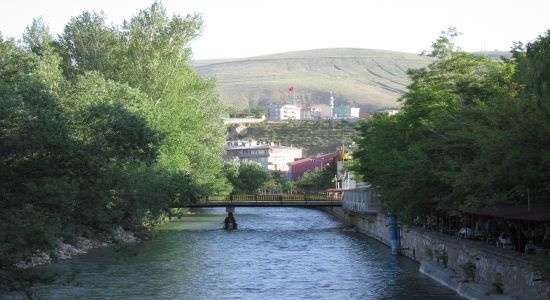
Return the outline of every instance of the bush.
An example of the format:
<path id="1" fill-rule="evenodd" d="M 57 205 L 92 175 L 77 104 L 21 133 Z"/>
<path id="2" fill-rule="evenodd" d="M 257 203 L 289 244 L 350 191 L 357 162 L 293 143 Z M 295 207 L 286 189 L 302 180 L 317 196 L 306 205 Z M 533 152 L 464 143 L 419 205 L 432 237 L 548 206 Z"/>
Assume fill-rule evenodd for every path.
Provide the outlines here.
<path id="1" fill-rule="evenodd" d="M 475 275 L 476 265 L 472 262 L 467 262 L 462 266 L 464 271 L 465 279 L 468 281 L 475 281 Z"/>
<path id="2" fill-rule="evenodd" d="M 541 276 L 544 281 L 550 282 L 550 255 L 549 251 L 545 250 L 546 251 L 538 251 L 535 253 L 534 262 L 534 269 L 537 274 Z"/>
<path id="3" fill-rule="evenodd" d="M 494 293 L 498 294 L 502 294 L 504 292 L 503 290 L 503 286 L 502 277 L 501 273 L 496 273 L 496 277 L 494 282 L 492 284 Z"/>

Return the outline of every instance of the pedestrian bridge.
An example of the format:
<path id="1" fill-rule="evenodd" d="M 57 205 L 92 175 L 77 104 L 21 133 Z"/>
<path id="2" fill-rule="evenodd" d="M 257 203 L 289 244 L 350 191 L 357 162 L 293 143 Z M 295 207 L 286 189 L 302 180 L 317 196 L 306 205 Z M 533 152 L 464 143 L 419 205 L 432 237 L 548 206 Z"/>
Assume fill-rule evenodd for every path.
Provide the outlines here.
<path id="1" fill-rule="evenodd" d="M 174 205 L 174 208 L 195 208 L 218 207 L 342 207 L 342 195 L 328 192 L 325 193 L 303 194 L 279 194 L 257 195 L 232 195 L 208 196 L 201 198 L 196 203 L 182 203 Z"/>

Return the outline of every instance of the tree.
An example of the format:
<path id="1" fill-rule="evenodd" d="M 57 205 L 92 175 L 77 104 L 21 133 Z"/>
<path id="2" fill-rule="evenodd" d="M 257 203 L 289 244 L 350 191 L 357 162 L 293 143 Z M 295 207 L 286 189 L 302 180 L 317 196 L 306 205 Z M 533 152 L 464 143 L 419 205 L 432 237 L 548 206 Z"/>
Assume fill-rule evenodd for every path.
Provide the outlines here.
<path id="1" fill-rule="evenodd" d="M 516 65 L 517 72 L 514 73 L 514 78 L 522 88 L 517 98 L 510 101 L 507 107 L 508 114 L 504 115 L 502 108 L 495 108 L 499 123 L 507 125 L 508 139 L 504 145 L 509 151 L 505 160 L 508 171 L 517 173 L 515 188 L 520 197 L 516 197 L 516 201 L 525 203 L 528 191 L 534 201 L 550 202 L 547 195 L 550 190 L 550 174 L 549 170 L 550 140 L 547 135 L 550 130 L 550 73 L 548 69 L 550 65 L 550 30 L 527 45 L 525 51 L 520 50 L 514 52 L 513 60 Z"/>
<path id="2" fill-rule="evenodd" d="M 234 161 L 226 163 L 224 168 L 227 179 L 232 185 L 234 194 L 254 194 L 261 187 L 273 177 L 266 171 L 264 169 L 262 165 L 256 162 L 250 161 L 240 162 Z"/>
<path id="3" fill-rule="evenodd" d="M 143 107 L 140 112 L 154 128 L 166 135 L 159 152 L 159 163 L 171 170 L 188 172 L 200 186 L 204 192 L 218 192 L 227 189 L 224 178 L 220 176 L 222 165 L 219 159 L 224 150 L 226 130 L 223 124 L 224 109 L 215 90 L 215 82 L 201 78 L 190 65 L 191 54 L 190 42 L 199 35 L 203 22 L 199 15 L 178 16 L 168 17 L 164 7 L 157 1 L 147 9 L 143 10 L 136 16 L 125 22 L 121 29 L 106 26 L 104 16 L 87 12 L 72 20 L 66 27 L 60 41 L 58 49 L 65 60 L 65 74 L 85 74 L 91 71 L 97 71 L 106 79 L 125 84 L 143 93 L 148 99 L 148 103 L 140 102 Z"/>
<path id="4" fill-rule="evenodd" d="M 401 213 L 401 218 L 406 221 L 422 211 L 427 202 L 444 191 L 447 187 L 437 179 L 431 168 L 428 156 L 422 150 L 422 146 L 413 144 L 417 137 L 401 113 L 395 116 L 377 115 L 370 121 L 360 123 L 358 128 L 359 136 L 356 140 L 358 147 L 353 154 L 355 163 L 352 167 L 354 171 L 362 175 L 364 180 L 372 185 L 382 197 L 383 203 L 388 210 Z"/>
<path id="5" fill-rule="evenodd" d="M 265 115 L 265 109 L 259 106 L 255 106 L 250 109 L 250 112 L 254 117 L 259 118 L 260 118 Z"/>
<path id="6" fill-rule="evenodd" d="M 410 71 L 412 82 L 402 99 L 403 105 L 402 111 L 396 116 L 375 116 L 373 120 L 359 125 L 360 136 L 357 142 L 360 149 L 353 154 L 358 163 L 354 168 L 370 183 L 375 186 L 389 209 L 400 212 L 406 219 L 410 219 L 427 205 L 437 204 L 439 208 L 449 211 L 471 211 L 477 208 L 501 202 L 508 198 L 488 198 L 498 188 L 504 188 L 501 174 L 497 177 L 490 176 L 498 174 L 487 168 L 489 159 L 496 163 L 500 160 L 497 149 L 491 149 L 486 145 L 503 139 L 501 133 L 491 130 L 497 105 L 507 103 L 518 94 L 518 85 L 513 81 L 514 63 L 504 60 L 496 60 L 452 50 L 449 40 L 440 38 L 434 45 L 433 53 L 442 58 L 426 68 Z"/>
<path id="7" fill-rule="evenodd" d="M 42 55 L 46 51 L 52 49 L 52 45 L 54 41 L 53 37 L 51 34 L 47 25 L 43 20 L 41 16 L 37 18 L 34 18 L 32 23 L 29 27 L 28 25 L 23 36 L 23 42 L 26 47 L 32 52 L 38 55 Z"/>
<path id="8" fill-rule="evenodd" d="M 12 271 L 16 261 L 29 257 L 38 250 L 50 251 L 58 238 L 69 240 L 85 226 L 88 232 L 108 232 L 117 227 L 135 228 L 156 223 L 171 205 L 195 201 L 202 195 L 228 187 L 221 171 L 220 157 L 224 147 L 225 133 L 221 117 L 223 112 L 213 81 L 204 80 L 191 68 L 189 43 L 200 29 L 200 18 L 175 16 L 169 19 L 160 5 L 156 3 L 131 20 L 123 30 L 105 25 L 103 14 L 87 13 L 71 20 L 59 40 L 53 40 L 41 19 L 35 19 L 24 35 L 22 47 L 0 38 L 0 216 L 0 290 L 17 288 Z M 131 46 L 148 46 L 148 50 L 138 54 Z M 146 67 L 149 73 L 144 77 L 134 65 Z"/>
<path id="9" fill-rule="evenodd" d="M 83 12 L 80 16 L 71 18 L 69 22 L 65 27 L 64 32 L 56 43 L 58 52 L 63 59 L 63 67 L 65 75 L 69 78 L 76 79 L 78 75 L 82 75 L 89 71 L 98 71 L 110 78 L 109 74 L 115 74 L 123 71 L 122 67 L 119 63 L 119 58 L 124 55 L 124 51 L 120 47 L 123 43 L 120 35 L 115 28 L 110 27 L 105 24 L 106 17 L 103 13 L 87 12 Z"/>
<path id="10" fill-rule="evenodd" d="M 298 189 L 305 191 L 312 192 L 323 191 L 330 188 L 334 186 L 333 180 L 336 173 L 336 164 L 332 161 L 327 167 L 313 170 L 305 173 L 296 181 L 296 185 Z"/>
<path id="11" fill-rule="evenodd" d="M 17 48 L 13 42 L 0 41 L 0 124 L 0 219 L 0 270 L 10 269 L 17 260 L 30 256 L 38 250 L 48 250 L 53 246 L 55 238 L 63 234 L 64 226 L 75 208 L 74 197 L 78 189 L 78 182 L 66 171 L 66 165 L 71 159 L 75 146 L 70 137 L 70 131 L 67 125 L 67 115 L 36 71 L 40 66 L 40 58 L 33 53 Z"/>
<path id="12" fill-rule="evenodd" d="M 528 44 L 525 51 L 520 47 L 518 51 L 514 51 L 514 58 L 517 63 L 517 67 L 518 71 L 515 75 L 517 80 L 525 86 L 522 92 L 522 98 L 527 100 L 531 99 L 535 101 L 538 109 L 542 110 L 547 117 L 550 116 L 550 55 L 550 29 L 543 35 L 539 36 L 537 40 Z"/>
<path id="13" fill-rule="evenodd" d="M 424 50 L 422 54 L 423 55 L 440 58 L 450 58 L 454 52 L 458 50 L 455 45 L 454 39 L 463 33 L 457 31 L 456 27 L 450 27 L 445 31 L 441 31 L 441 35 L 439 36 L 437 40 L 432 43 L 432 50 L 429 52 Z"/>

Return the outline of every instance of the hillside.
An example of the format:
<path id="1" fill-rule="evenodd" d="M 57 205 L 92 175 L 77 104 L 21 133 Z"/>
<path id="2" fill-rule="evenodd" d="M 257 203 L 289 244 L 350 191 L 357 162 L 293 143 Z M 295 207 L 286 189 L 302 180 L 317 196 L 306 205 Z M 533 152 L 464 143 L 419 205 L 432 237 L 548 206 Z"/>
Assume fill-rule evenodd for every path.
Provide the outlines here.
<path id="1" fill-rule="evenodd" d="M 304 156 L 309 156 L 321 153 L 326 153 L 335 151 L 339 145 L 348 145 L 353 142 L 353 138 L 357 133 L 355 129 L 355 124 L 342 120 L 296 120 L 290 121 L 267 121 L 259 123 L 253 123 L 249 124 L 247 130 L 238 137 L 242 140 L 249 140 L 253 139 L 265 142 L 280 142 L 285 145 L 291 145 L 303 148 Z"/>
<path id="2" fill-rule="evenodd" d="M 287 90 L 294 85 L 296 93 L 296 104 L 307 105 L 321 103 L 329 104 L 330 91 L 334 93 L 335 105 L 350 104 L 361 107 L 361 111 L 371 111 L 388 106 L 395 106 L 399 97 L 405 92 L 410 81 L 406 73 L 407 69 L 427 66 L 434 59 L 414 54 L 379 50 L 344 48 L 332 48 L 292 52 L 239 59 L 199 60 L 194 63 L 197 71 L 203 77 L 216 79 L 220 95 L 223 102 L 234 107 L 245 108 L 272 103 L 293 103 L 293 97 Z"/>

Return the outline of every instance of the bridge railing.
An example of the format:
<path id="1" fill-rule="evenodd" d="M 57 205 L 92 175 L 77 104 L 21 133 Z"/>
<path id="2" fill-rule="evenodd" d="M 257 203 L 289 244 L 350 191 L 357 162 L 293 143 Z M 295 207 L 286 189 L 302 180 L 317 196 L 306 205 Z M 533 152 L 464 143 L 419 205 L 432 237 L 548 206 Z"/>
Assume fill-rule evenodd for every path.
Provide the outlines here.
<path id="1" fill-rule="evenodd" d="M 368 188 L 362 188 L 358 189 L 346 190 L 342 204 L 342 207 L 347 210 L 352 212 L 363 213 L 377 213 L 381 211 L 381 205 L 380 200 L 377 195 L 374 189 Z"/>
<path id="2" fill-rule="evenodd" d="M 306 194 L 264 194 L 242 195 L 212 195 L 201 198 L 197 202 L 190 205 L 209 204 L 217 204 L 258 203 L 276 203 L 274 202 L 283 203 L 302 203 L 307 204 L 310 202 L 336 202 L 340 203 L 342 200 L 342 194 L 324 193 L 308 193 Z"/>

